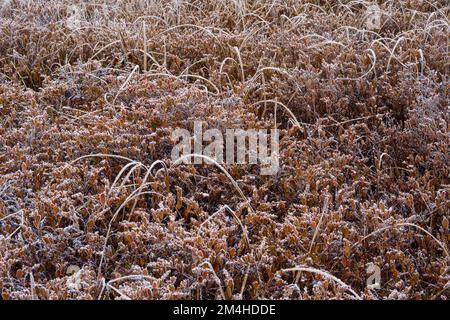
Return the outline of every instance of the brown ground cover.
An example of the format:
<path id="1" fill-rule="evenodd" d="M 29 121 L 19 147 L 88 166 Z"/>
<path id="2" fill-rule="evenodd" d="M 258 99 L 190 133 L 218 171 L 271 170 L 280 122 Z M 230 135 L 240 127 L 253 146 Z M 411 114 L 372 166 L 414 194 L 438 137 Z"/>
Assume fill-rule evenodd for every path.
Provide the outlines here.
<path id="1" fill-rule="evenodd" d="M 382 12 L 379 26 L 368 25 L 370 1 L 279 1 L 275 0 L 171 1 L 98 1 L 94 3 L 72 1 L 12 1 L 0 1 L 0 182 L 0 290 L 2 299 L 261 299 L 447 299 L 450 293 L 449 221 L 450 203 L 448 1 L 378 1 Z M 192 129 L 194 120 L 204 120 L 205 128 L 273 128 L 275 122 L 280 131 L 280 170 L 276 176 L 261 176 L 259 165 L 223 165 L 232 179 L 214 165 L 173 165 L 170 155 L 175 142 L 169 138 L 174 127 Z M 370 264 L 381 269 L 381 289 L 366 287 Z"/>

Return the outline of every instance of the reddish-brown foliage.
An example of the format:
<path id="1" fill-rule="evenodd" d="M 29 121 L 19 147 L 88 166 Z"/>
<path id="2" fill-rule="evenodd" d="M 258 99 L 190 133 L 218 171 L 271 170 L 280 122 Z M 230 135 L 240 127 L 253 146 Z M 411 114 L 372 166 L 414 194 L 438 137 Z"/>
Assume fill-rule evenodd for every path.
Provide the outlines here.
<path id="1" fill-rule="evenodd" d="M 365 25 L 367 1 L 104 1 L 104 5 L 62 0 L 32 2 L 13 0 L 0 12 L 0 292 L 3 299 L 126 299 L 306 299 L 351 298 L 355 297 L 334 279 L 310 272 L 284 270 L 300 266 L 328 272 L 365 299 L 448 299 L 450 284 L 448 249 L 450 200 L 449 168 L 448 3 L 444 1 L 378 1 L 384 12 L 379 29 L 368 30 Z M 177 127 L 192 129 L 193 120 L 203 120 L 208 128 L 269 128 L 274 126 L 274 104 L 263 100 L 277 100 L 291 110 L 301 125 L 294 128 L 288 114 L 278 110 L 276 122 L 280 132 L 280 172 L 275 176 L 260 176 L 258 165 L 225 165 L 249 201 L 251 210 L 224 174 L 212 165 L 172 166 L 170 133 Z M 366 288 L 367 267 L 371 263 L 381 268 L 381 290 Z M 82 9 L 79 26 L 66 24 L 68 3 L 75 3 Z M 130 161 L 105 155 L 123 156 L 134 161 L 114 185 L 115 178 Z M 146 169 L 158 159 L 165 163 L 157 163 L 145 182 Z M 144 194 L 125 202 L 141 186 Z M 214 218 L 202 225 L 214 213 Z"/>

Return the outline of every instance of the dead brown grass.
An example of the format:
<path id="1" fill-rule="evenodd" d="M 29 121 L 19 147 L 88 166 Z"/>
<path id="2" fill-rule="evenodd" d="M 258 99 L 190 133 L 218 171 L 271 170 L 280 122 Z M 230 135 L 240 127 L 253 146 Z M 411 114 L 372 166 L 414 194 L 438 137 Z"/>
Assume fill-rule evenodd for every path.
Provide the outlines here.
<path id="1" fill-rule="evenodd" d="M 217 1 L 97 1 L 96 5 L 81 1 L 52 0 L 27 2 L 12 0 L 0 13 L 0 288 L 2 299 L 355 299 L 447 299 L 449 295 L 449 230 L 450 194 L 448 19 L 449 9 L 447 1 L 377 1 L 384 12 L 380 28 L 368 30 L 364 20 L 369 1 L 239 1 L 235 0 Z M 179 166 L 170 162 L 172 128 L 192 128 L 193 120 L 204 120 L 209 128 L 281 128 L 280 171 L 276 177 L 260 176 L 258 166 Z M 366 265 L 372 262 L 383 271 L 380 291 L 366 288 Z M 67 7 L 74 3 L 82 9 L 80 24 L 67 25 Z M 71 266 L 80 267 L 78 285 L 67 285 L 73 276 L 66 273 Z"/>

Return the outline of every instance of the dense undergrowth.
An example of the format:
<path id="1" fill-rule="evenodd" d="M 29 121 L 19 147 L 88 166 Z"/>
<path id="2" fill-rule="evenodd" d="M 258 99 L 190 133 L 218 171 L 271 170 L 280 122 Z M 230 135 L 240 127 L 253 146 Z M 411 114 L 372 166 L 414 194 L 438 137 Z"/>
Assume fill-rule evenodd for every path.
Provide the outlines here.
<path id="1" fill-rule="evenodd" d="M 242 299 L 447 299 L 450 293 L 449 254 L 450 171 L 448 23 L 449 7 L 447 1 L 377 1 L 383 13 L 379 28 L 367 27 L 369 1 L 281 1 L 277 0 L 169 1 L 25 1 L 4 1 L 0 16 L 0 287 L 2 299 Z M 174 143 L 169 136 L 175 127 L 192 129 L 193 120 L 203 120 L 205 128 L 272 128 L 275 122 L 280 131 L 280 170 L 276 176 L 262 176 L 258 165 L 224 165 L 246 197 L 245 201 L 224 173 L 213 165 L 175 165 L 169 157 Z M 381 289 L 369 289 L 366 284 L 370 264 L 381 269 Z M 75 19 L 68 8 L 75 3 L 79 9 Z M 294 117 L 279 106 L 284 105 Z"/>

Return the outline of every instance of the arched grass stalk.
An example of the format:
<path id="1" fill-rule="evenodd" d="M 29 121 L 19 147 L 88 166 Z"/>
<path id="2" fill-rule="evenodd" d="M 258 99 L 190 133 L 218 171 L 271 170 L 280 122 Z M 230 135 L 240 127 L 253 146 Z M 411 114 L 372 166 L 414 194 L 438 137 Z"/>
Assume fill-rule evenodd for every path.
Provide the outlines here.
<path id="1" fill-rule="evenodd" d="M 124 178 L 122 182 L 118 188 L 121 189 L 129 179 L 130 177 L 141 165 L 140 163 L 134 163 L 134 162 L 126 165 L 117 176 L 106 197 L 105 203 L 104 205 L 105 209 L 107 205 L 111 194 L 116 184 L 120 178 L 124 171 L 130 164 L 133 165 L 133 166 L 128 173 Z M 131 208 L 130 215 L 131 215 L 134 210 L 135 206 L 137 202 L 137 199 L 136 199 L 132 209 Z M 133 183 L 135 184 L 133 184 L 129 186 L 134 186 L 137 184 Z M 146 182 L 142 183 L 145 184 L 145 183 Z"/>
<path id="2" fill-rule="evenodd" d="M 302 14 L 297 15 L 292 17 L 290 17 L 284 14 L 281 15 L 280 18 L 284 18 L 286 20 L 295 27 L 306 18 L 306 15 L 302 13 Z"/>
<path id="3" fill-rule="evenodd" d="M 140 275 L 128 275 L 130 276 L 125 276 L 110 280 L 105 285 L 105 287 L 110 289 L 114 291 L 120 295 L 122 297 L 123 297 L 128 300 L 133 300 L 111 284 L 118 282 L 130 280 L 136 281 L 143 280 L 147 280 L 151 283 L 156 280 L 156 279 L 150 276 Z M 101 292 L 99 296 L 98 295 L 98 300 L 100 300 L 103 293 L 102 289 Z M 151 296 L 152 300 L 153 298 L 153 290 L 150 290 Z"/>
<path id="4" fill-rule="evenodd" d="M 120 178 L 129 167 L 133 167 L 122 184 L 127 180 L 131 174 L 137 167 L 141 166 L 147 170 L 146 174 L 140 186 L 130 194 L 115 212 L 109 223 L 102 252 L 98 269 L 98 278 L 100 278 L 101 273 L 108 240 L 111 232 L 112 224 L 115 220 L 121 210 L 131 201 L 137 198 L 142 195 L 149 194 L 157 195 L 163 197 L 163 195 L 159 193 L 151 191 L 143 192 L 142 191 L 144 188 L 150 185 L 147 181 L 153 169 L 156 165 L 161 164 L 165 168 L 166 174 L 166 184 L 167 182 L 167 168 L 163 162 L 159 160 L 152 163 L 150 167 L 147 167 L 141 163 L 126 157 L 114 155 L 100 154 L 93 154 L 80 157 L 71 162 L 70 164 L 74 164 L 78 161 L 88 158 L 102 157 L 106 157 L 115 158 L 128 161 L 129 163 L 120 171 L 113 184 L 114 187 Z M 109 208 L 103 209 L 104 213 L 110 210 Z M 110 196 L 111 189 L 108 194 Z"/>
<path id="5" fill-rule="evenodd" d="M 166 184 L 168 180 L 168 176 L 167 168 L 163 162 L 159 160 L 155 160 L 148 169 L 142 181 L 140 186 L 130 194 L 116 211 L 110 221 L 108 227 L 106 236 L 100 261 L 98 269 L 98 277 L 100 277 L 105 253 L 108 240 L 112 228 L 112 224 L 120 212 L 130 201 L 135 200 L 137 201 L 137 198 L 142 195 L 149 194 L 157 195 L 163 197 L 165 197 L 161 194 L 156 192 L 150 191 L 143 192 L 144 188 L 150 185 L 147 181 L 151 174 L 153 169 L 156 165 L 161 164 L 165 170 L 166 174 Z M 132 209 L 130 214 L 132 213 L 135 207 L 136 203 L 135 202 Z"/>
<path id="6" fill-rule="evenodd" d="M 355 27 L 351 26 L 342 26 L 344 27 L 339 27 L 337 30 L 345 29 L 348 35 L 348 30 L 352 30 L 356 32 L 356 34 L 362 33 L 362 37 L 363 36 L 367 33 L 368 34 L 376 35 L 375 36 L 379 39 L 383 37 L 378 33 L 372 30 L 363 29 L 359 29 Z"/>
<path id="7" fill-rule="evenodd" d="M 94 55 L 90 57 L 90 60 L 92 60 L 98 56 L 96 55 L 98 55 L 106 49 L 112 46 L 121 42 L 120 40 L 116 40 L 116 41 L 111 42 L 99 49 Z"/>
<path id="8" fill-rule="evenodd" d="M 117 278 L 111 280 L 106 283 L 104 278 L 102 278 L 102 288 L 98 296 L 98 300 L 100 300 L 101 299 L 105 288 L 111 288 L 114 283 L 131 280 L 132 281 L 146 280 L 149 282 L 161 281 L 166 279 L 169 275 L 171 273 L 166 273 L 160 278 L 156 278 L 151 276 L 145 275 L 132 275 L 124 276 Z M 116 292 L 122 295 L 125 295 L 121 292 L 117 288 L 113 287 L 117 290 L 112 289 Z M 153 299 L 153 289 L 150 291 L 151 293 Z"/>
<path id="9" fill-rule="evenodd" d="M 205 261 L 201 263 L 202 268 L 212 271 L 213 277 L 215 281 L 219 287 L 220 294 L 223 300 L 226 300 L 226 296 L 221 283 L 220 279 L 217 275 L 213 267 L 209 261 Z M 204 267 L 206 266 L 207 268 Z"/>
<path id="10" fill-rule="evenodd" d="M 245 22 L 245 18 L 250 17 L 254 17 L 258 19 L 259 21 L 259 23 L 264 23 L 266 26 L 270 26 L 270 22 L 269 22 L 263 18 L 259 15 L 253 12 L 248 12 L 250 13 L 245 13 L 242 17 Z"/>
<path id="11" fill-rule="evenodd" d="M 241 197 L 248 207 L 250 211 L 254 212 L 253 208 L 251 206 L 250 202 L 244 194 L 242 190 L 234 179 L 223 166 L 219 164 L 216 160 L 210 157 L 204 155 L 196 154 L 189 154 L 181 157 L 174 162 L 171 167 L 175 167 L 181 164 L 186 160 L 192 158 L 200 158 L 204 160 L 206 160 L 212 163 L 222 171 L 226 176 L 238 192 Z"/>
<path id="12" fill-rule="evenodd" d="M 202 233 L 202 227 L 213 219 L 219 214 L 224 211 L 228 211 L 239 225 L 242 230 L 244 238 L 246 242 L 246 244 L 249 250 L 251 250 L 250 241 L 248 235 L 247 229 L 246 228 L 242 223 L 238 216 L 236 214 L 227 204 L 222 207 L 217 211 L 213 214 L 208 217 L 198 228 Z"/>
<path id="13" fill-rule="evenodd" d="M 278 72 L 285 75 L 290 76 L 289 72 L 284 69 L 275 67 L 265 67 L 258 69 L 256 73 L 254 75 L 250 80 L 251 81 L 255 81 L 263 72 L 267 70 L 274 71 Z"/>
<path id="14" fill-rule="evenodd" d="M 193 28 L 198 29 L 205 32 L 205 33 L 209 35 L 216 40 L 216 41 L 221 47 L 223 50 L 223 45 L 221 41 L 206 27 L 200 26 L 193 24 L 183 24 L 181 25 L 177 25 L 167 29 L 161 32 L 155 36 L 155 38 L 159 36 L 170 32 L 180 28 Z M 219 29 L 221 32 L 225 32 L 223 30 Z M 216 28 L 211 28 L 214 29 L 218 29 Z"/>
<path id="15" fill-rule="evenodd" d="M 395 44 L 391 52 L 391 54 L 388 60 L 387 66 L 386 68 L 386 72 L 388 72 L 390 67 L 391 61 L 395 51 L 400 42 L 404 40 L 406 38 L 402 36 L 402 37 L 399 38 Z"/>
<path id="16" fill-rule="evenodd" d="M 199 75 L 189 74 L 185 74 L 187 75 L 181 75 L 177 77 L 182 78 L 189 78 L 189 77 L 202 80 L 212 86 L 216 92 L 215 94 L 213 93 L 211 94 L 215 95 L 219 95 L 220 93 L 220 91 L 218 87 L 213 83 L 209 80 Z M 210 91 L 207 92 L 211 93 Z"/>
<path id="17" fill-rule="evenodd" d="M 310 7 L 314 8 L 318 10 L 322 13 L 326 15 L 330 14 L 326 12 L 323 8 L 318 5 L 311 3 L 307 3 L 300 6 L 300 8 L 303 8 Z"/>
<path id="18" fill-rule="evenodd" d="M 131 201 L 143 195 L 149 194 L 153 195 L 157 195 L 161 197 L 165 197 L 163 195 L 157 192 L 149 191 L 143 192 L 139 192 L 142 190 L 138 189 L 137 189 L 126 198 L 125 200 L 115 212 L 108 225 L 108 227 L 101 255 L 100 262 L 98 268 L 98 278 L 100 278 L 104 259 L 106 251 L 108 240 L 110 236 L 112 225 L 115 220 L 122 209 Z M 150 184 L 146 184 L 147 187 Z"/>
<path id="19" fill-rule="evenodd" d="M 247 41 L 253 37 L 256 34 L 263 29 L 268 27 L 268 26 L 264 24 L 263 26 L 258 28 L 256 27 L 250 32 L 248 32 L 248 33 L 243 40 L 239 46 L 240 50 L 241 49 L 246 45 Z M 261 21 L 260 23 L 262 23 Z"/>
<path id="20" fill-rule="evenodd" d="M 341 286 L 343 288 L 351 293 L 356 299 L 361 300 L 362 300 L 362 297 L 355 292 L 351 287 L 343 282 L 343 281 L 327 272 L 323 271 L 319 269 L 308 267 L 299 266 L 297 267 L 280 270 L 283 272 L 307 272 L 320 275 L 327 279 L 331 280 L 335 282 Z"/>
<path id="21" fill-rule="evenodd" d="M 200 63 L 204 62 L 208 60 L 207 56 L 206 58 L 204 58 L 200 59 L 189 65 L 180 73 L 180 76 L 183 75 L 189 74 L 189 69 L 190 69 L 194 66 Z"/>
<path id="22" fill-rule="evenodd" d="M 235 63 L 237 65 L 239 65 L 237 61 L 233 58 L 229 57 L 227 57 L 221 62 L 220 66 L 219 71 L 220 74 L 224 73 L 223 70 L 224 67 L 227 61 L 231 61 Z"/>
<path id="23" fill-rule="evenodd" d="M 123 180 L 121 185 L 119 188 L 125 183 L 126 183 L 131 175 L 138 167 L 143 166 L 140 162 L 132 161 L 124 166 L 116 177 L 111 186 L 107 196 L 108 197 L 110 196 L 116 185 L 122 176 L 126 171 L 129 167 L 132 167 L 128 173 Z"/>
<path id="24" fill-rule="evenodd" d="M 157 68 L 161 69 L 162 67 L 159 63 L 148 50 L 146 50 L 138 49 L 137 51 L 145 56 L 144 59 L 148 60 L 149 57 L 153 62 L 153 64 L 149 67 L 153 67 L 151 66 L 156 65 Z M 144 68 L 144 70 L 148 71 L 149 70 Z M 148 48 L 148 46 L 144 46 L 147 48 Z"/>
<path id="25" fill-rule="evenodd" d="M 257 102 L 251 105 L 257 105 L 263 103 L 269 102 L 270 103 L 274 103 L 275 113 L 276 115 L 277 106 L 279 105 L 288 113 L 291 118 L 293 122 L 295 127 L 301 128 L 301 127 L 300 123 L 292 112 L 287 106 L 280 102 L 276 100 L 272 100 L 271 99 L 267 100 L 262 100 Z M 276 122 L 276 119 L 275 120 Z"/>
<path id="26" fill-rule="evenodd" d="M 137 191 L 141 191 L 142 190 L 149 185 L 147 181 L 149 177 L 152 173 L 152 171 L 156 165 L 161 164 L 163 169 L 159 169 L 165 171 L 165 180 L 166 190 L 169 190 L 169 184 L 168 171 L 166 166 L 165 163 L 159 160 L 155 160 L 152 164 L 146 173 L 142 182 Z M 135 207 L 137 203 L 137 198 L 136 198 L 133 206 L 131 210 L 130 209 L 129 217 L 131 216 L 134 211 Z M 128 179 L 131 172 L 127 175 L 126 179 Z M 157 175 L 159 171 L 160 170 L 158 170 L 155 176 Z"/>
<path id="27" fill-rule="evenodd" d="M 150 19 L 155 20 L 159 22 L 162 22 L 166 27 L 168 26 L 166 21 L 163 19 L 157 16 L 153 15 L 147 15 L 143 16 L 139 16 L 133 23 L 135 25 L 142 20 L 150 20 Z"/>
<path id="28" fill-rule="evenodd" d="M 382 46 L 390 55 L 389 59 L 395 59 L 401 66 L 405 67 L 405 65 L 394 55 L 394 51 L 389 48 L 384 42 L 383 44 L 383 40 L 386 40 L 395 41 L 394 39 L 386 38 L 381 38 L 373 41 L 372 40 L 371 46 L 376 43 Z"/>
<path id="29" fill-rule="evenodd" d="M 368 51 L 371 53 L 371 57 L 372 65 L 368 71 L 362 75 L 356 78 L 336 78 L 336 80 L 344 80 L 357 81 L 362 79 L 371 73 L 374 69 L 376 65 L 376 55 L 373 49 L 369 49 L 365 50 Z"/>
<path id="30" fill-rule="evenodd" d="M 139 67 L 140 66 L 136 65 L 131 72 L 127 78 L 118 91 L 113 100 L 112 103 L 114 105 L 119 95 L 124 89 L 128 83 L 131 79 L 133 75 L 139 68 Z"/>
<path id="31" fill-rule="evenodd" d="M 394 229 L 399 227 L 406 226 L 413 227 L 429 236 L 441 247 L 447 258 L 447 261 L 450 262 L 450 256 L 448 251 L 445 245 L 435 237 L 428 231 L 421 227 L 415 224 L 411 223 L 396 223 L 396 224 L 389 226 L 383 227 L 372 232 L 364 237 L 352 246 L 352 248 L 353 248 L 360 244 L 367 239 L 380 233 L 386 230 Z"/>

